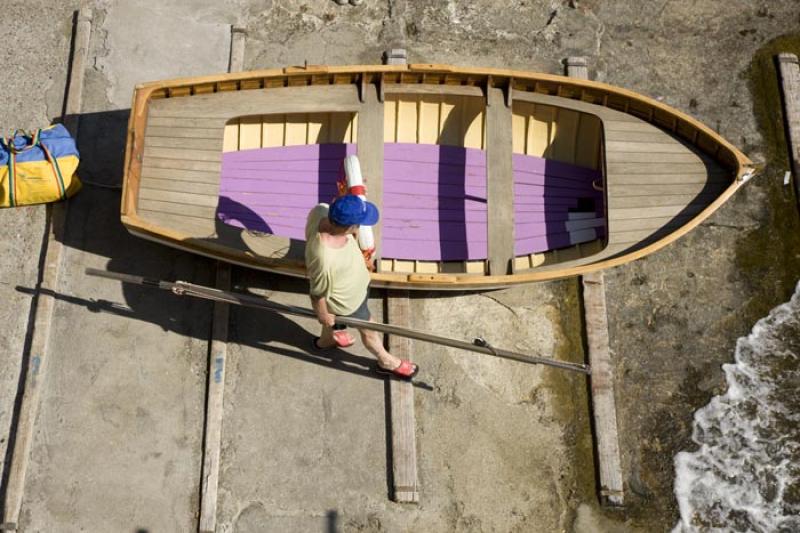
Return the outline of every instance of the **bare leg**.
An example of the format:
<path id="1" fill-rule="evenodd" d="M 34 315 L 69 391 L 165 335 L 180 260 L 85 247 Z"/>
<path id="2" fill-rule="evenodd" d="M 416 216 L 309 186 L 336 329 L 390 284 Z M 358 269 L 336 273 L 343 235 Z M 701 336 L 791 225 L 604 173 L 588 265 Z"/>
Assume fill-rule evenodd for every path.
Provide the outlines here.
<path id="1" fill-rule="evenodd" d="M 369 352 L 373 354 L 377 359 L 380 366 L 386 369 L 396 369 L 400 364 L 402 360 L 392 355 L 384 348 L 380 334 L 376 331 L 364 329 L 359 329 L 362 341 Z"/>
<path id="2" fill-rule="evenodd" d="M 333 330 L 331 327 L 323 325 L 320 335 L 320 339 L 316 342 L 319 348 L 327 348 L 331 347 L 335 345 L 335 341 L 333 337 Z"/>

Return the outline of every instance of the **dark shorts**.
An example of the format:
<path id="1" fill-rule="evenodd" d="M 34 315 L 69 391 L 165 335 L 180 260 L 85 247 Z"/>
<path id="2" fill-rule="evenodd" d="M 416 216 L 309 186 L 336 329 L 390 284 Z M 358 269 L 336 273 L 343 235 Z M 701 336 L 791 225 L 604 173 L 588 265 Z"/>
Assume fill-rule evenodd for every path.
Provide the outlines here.
<path id="1" fill-rule="evenodd" d="M 346 315 L 341 315 L 349 318 L 353 318 L 368 321 L 371 317 L 368 307 L 368 293 L 360 305 L 353 313 Z M 333 330 L 341 330 L 346 329 L 347 326 L 339 324 L 333 326 Z"/>

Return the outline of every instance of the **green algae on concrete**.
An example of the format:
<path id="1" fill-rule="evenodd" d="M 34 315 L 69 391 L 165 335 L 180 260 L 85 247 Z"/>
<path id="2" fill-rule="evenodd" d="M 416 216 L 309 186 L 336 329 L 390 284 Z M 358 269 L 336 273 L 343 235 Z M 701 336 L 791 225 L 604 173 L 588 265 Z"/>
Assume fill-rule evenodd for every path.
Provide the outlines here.
<path id="1" fill-rule="evenodd" d="M 765 159 L 763 170 L 749 186 L 755 186 L 767 195 L 769 208 L 761 213 L 759 225 L 737 242 L 735 253 L 737 269 L 758 296 L 750 298 L 739 314 L 740 319 L 749 324 L 766 315 L 775 305 L 789 299 L 800 276 L 800 221 L 793 187 L 783 185 L 783 174 L 790 168 L 789 155 L 785 132 L 782 98 L 779 77 L 776 66 L 776 56 L 783 51 L 800 55 L 800 34 L 790 34 L 771 40 L 756 52 L 747 74 L 753 102 L 753 110 L 762 139 L 761 146 Z M 745 187 L 744 198 L 756 192 Z"/>
<path id="2" fill-rule="evenodd" d="M 599 508 L 596 494 L 597 482 L 595 475 L 595 468 L 588 395 L 589 386 L 588 377 L 584 375 L 555 369 L 549 369 L 544 375 L 543 384 L 553 397 L 554 413 L 565 429 L 563 434 L 569 450 L 574 454 L 572 463 L 574 471 L 575 489 L 572 502 L 572 521 L 577 516 L 577 504 L 588 504 Z M 555 316 L 550 317 L 553 324 L 559 325 L 555 328 L 556 350 L 554 357 L 559 360 L 580 363 L 585 363 L 584 334 L 578 277 L 553 283 L 553 291 L 556 301 Z"/>

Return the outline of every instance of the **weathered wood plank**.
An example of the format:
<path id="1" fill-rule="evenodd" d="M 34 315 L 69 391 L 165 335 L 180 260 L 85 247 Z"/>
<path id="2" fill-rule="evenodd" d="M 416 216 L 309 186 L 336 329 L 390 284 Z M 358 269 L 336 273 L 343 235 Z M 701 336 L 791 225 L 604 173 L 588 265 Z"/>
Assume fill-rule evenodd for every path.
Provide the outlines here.
<path id="1" fill-rule="evenodd" d="M 144 140 L 146 147 L 169 148 L 180 148 L 204 150 L 216 150 L 218 151 L 222 149 L 222 137 L 212 139 L 188 137 L 174 137 L 148 136 Z"/>
<path id="2" fill-rule="evenodd" d="M 201 150 L 193 149 L 167 148 L 151 147 L 146 145 L 144 149 L 144 156 L 143 161 L 147 161 L 149 157 L 157 158 L 172 159 L 194 161 L 217 162 L 221 162 L 221 153 L 219 149 L 215 150 Z"/>
<path id="3" fill-rule="evenodd" d="M 600 483 L 600 498 L 602 502 L 617 505 L 623 505 L 623 485 L 614 393 L 613 369 L 610 358 L 604 277 L 602 271 L 582 276 L 584 313 L 589 361 L 593 371 L 590 378 L 595 435 L 595 445 L 597 452 Z M 570 62 L 579 64 L 570 74 L 583 79 L 588 79 L 588 69 L 584 58 L 569 58 L 568 70 Z"/>
<path id="4" fill-rule="evenodd" d="M 391 424 L 392 490 L 392 497 L 395 501 L 405 503 L 415 503 L 419 501 L 416 446 L 414 399 L 414 388 L 411 382 L 392 379 L 390 383 L 390 403 L 389 407 Z M 404 327 L 411 327 L 410 301 L 408 291 L 390 290 L 386 292 L 387 323 Z M 390 353 L 400 358 L 412 360 L 411 339 L 390 335 L 388 340 Z"/>
<path id="5" fill-rule="evenodd" d="M 146 129 L 146 138 L 160 137 L 177 138 L 219 139 L 221 143 L 224 131 L 224 128 L 201 128 L 171 127 L 155 126 L 149 125 Z"/>
<path id="6" fill-rule="evenodd" d="M 674 141 L 667 142 L 659 141 L 646 141 L 642 139 L 634 140 L 621 140 L 615 139 L 613 140 L 607 139 L 605 144 L 607 152 L 616 152 L 658 154 L 665 153 L 682 154 L 691 153 L 691 150 L 685 146 Z"/>
<path id="7" fill-rule="evenodd" d="M 651 124 L 631 116 L 631 120 L 623 120 L 623 117 L 629 116 L 620 112 L 614 111 L 621 116 L 617 116 L 613 119 L 603 121 L 604 128 L 609 136 L 613 136 L 614 132 L 647 132 L 660 131 L 659 129 Z"/>
<path id="8" fill-rule="evenodd" d="M 141 174 L 143 181 L 145 178 L 166 179 L 177 181 L 187 181 L 210 184 L 219 184 L 220 180 L 220 172 L 178 169 L 159 168 L 148 166 L 143 166 Z"/>
<path id="9" fill-rule="evenodd" d="M 720 170 L 708 172 L 700 171 L 696 171 L 685 173 L 642 173 L 614 174 L 615 195 L 619 191 L 624 191 L 627 187 L 621 186 L 636 185 L 647 185 L 662 184 L 669 185 L 696 184 L 723 184 L 728 185 L 732 182 L 734 177 L 732 173 Z M 672 170 L 672 166 L 670 168 L 664 170 Z"/>
<path id="10" fill-rule="evenodd" d="M 179 192 L 183 192 L 211 196 L 217 196 L 219 192 L 219 183 L 208 183 L 167 179 L 153 178 L 149 178 L 143 176 L 140 183 L 141 189 L 146 189 Z"/>
<path id="11" fill-rule="evenodd" d="M 446 85 L 407 84 L 406 84 L 386 84 L 384 89 L 385 95 L 411 94 L 434 95 L 461 96 L 466 96 L 483 97 L 483 91 L 480 87 L 472 86 Z"/>
<path id="12" fill-rule="evenodd" d="M 164 169 L 181 170 L 201 171 L 206 172 L 215 172 L 218 176 L 221 169 L 221 161 L 202 161 L 174 159 L 155 157 L 150 157 L 143 161 L 143 167 Z"/>
<path id="13" fill-rule="evenodd" d="M 224 128 L 226 120 L 224 117 L 210 118 L 202 118 L 189 116 L 179 117 L 169 117 L 155 116 L 149 113 L 147 121 L 147 127 L 155 127 L 171 129 L 173 128 L 194 129 L 215 129 Z"/>
<path id="14" fill-rule="evenodd" d="M 708 194 L 712 193 L 719 194 L 729 185 L 727 183 L 719 182 L 672 183 L 654 180 L 653 183 L 643 184 L 630 184 L 623 186 L 615 186 L 613 195 L 608 202 L 623 197 L 639 196 L 682 195 L 687 195 Z"/>
<path id="15" fill-rule="evenodd" d="M 226 120 L 234 117 L 248 115 L 282 113 L 335 112 L 356 112 L 360 106 L 356 85 L 346 85 L 290 87 L 275 88 L 258 91 L 228 91 L 177 99 L 159 99 L 151 102 L 149 116 L 153 118 L 162 117 L 189 119 L 190 118 L 218 119 Z"/>
<path id="16" fill-rule="evenodd" d="M 32 316 L 33 322 L 28 324 L 28 329 L 31 333 L 30 347 L 24 365 L 24 374 L 22 378 L 22 396 L 16 420 L 16 430 L 9 440 L 10 461 L 7 466 L 3 511 L 3 526 L 16 530 L 19 521 L 36 421 L 51 348 L 51 327 L 63 260 L 68 203 L 47 204 L 46 231 L 42 248 L 44 256 L 41 262 L 43 269 Z M 82 105 L 82 91 L 92 23 L 92 9 L 84 8 L 78 11 L 75 27 L 74 48 L 70 70 L 70 83 L 67 89 L 65 105 L 65 124 L 74 137 L 78 137 L 78 119 Z"/>
<path id="17" fill-rule="evenodd" d="M 619 220 L 614 223 L 615 235 L 619 233 L 633 231 L 643 231 L 648 230 L 652 231 L 660 229 L 667 231 L 672 230 L 684 224 L 694 216 L 693 214 L 683 214 L 674 216 L 648 218 L 630 219 Z"/>
<path id="18" fill-rule="evenodd" d="M 702 158 L 695 154 L 687 150 L 678 153 L 660 152 L 638 152 L 610 151 L 606 150 L 606 160 L 610 166 L 617 163 L 647 163 L 652 168 L 658 165 L 687 164 L 703 164 Z"/>
<path id="19" fill-rule="evenodd" d="M 684 143 L 686 142 L 664 131 L 653 128 L 651 130 L 639 131 L 617 130 L 606 131 L 606 137 L 607 141 L 616 142 L 622 142 L 627 141 L 649 143 L 676 143 L 674 142 Z"/>
<path id="20" fill-rule="evenodd" d="M 683 223 L 672 224 L 656 229 L 646 229 L 627 231 L 622 231 L 614 233 L 611 237 L 611 244 L 626 244 L 630 246 L 637 244 L 646 239 L 652 242 L 653 240 L 662 238 L 677 230 Z"/>
<path id="21" fill-rule="evenodd" d="M 650 196 L 614 196 L 607 201 L 608 208 L 613 210 L 627 208 L 647 208 L 674 205 L 687 205 L 691 203 L 701 203 L 707 205 L 714 201 L 719 193 L 679 195 L 667 194 L 657 194 Z"/>
<path id="22" fill-rule="evenodd" d="M 699 161 L 694 163 L 688 162 L 657 163 L 649 162 L 615 162 L 609 161 L 607 164 L 607 174 L 609 177 L 609 183 L 613 185 L 616 181 L 618 175 L 623 174 L 636 174 L 640 175 L 653 174 L 696 174 L 705 172 L 709 169 L 706 165 Z"/>
<path id="23" fill-rule="evenodd" d="M 201 533 L 212 533 L 216 531 L 216 517 L 223 418 L 223 408 L 229 317 L 229 304 L 215 301 L 212 320 L 212 337 L 209 343 L 208 357 L 206 419 L 204 435 L 203 474 L 201 484 L 201 507 L 199 529 Z M 231 290 L 231 265 L 221 262 L 217 262 L 216 288 L 225 291 Z"/>
<path id="24" fill-rule="evenodd" d="M 141 187 L 139 196 L 141 200 L 155 200 L 193 206 L 217 207 L 218 199 L 216 195 L 195 194 L 183 192 L 168 191 L 149 189 Z"/>
<path id="25" fill-rule="evenodd" d="M 212 207 L 195 205 L 189 205 L 163 201 L 157 200 L 141 199 L 139 205 L 140 216 L 145 220 L 153 222 L 144 212 L 156 212 L 213 221 L 216 211 L 216 207 Z"/>
<path id="26" fill-rule="evenodd" d="M 487 137 L 491 140 L 486 148 L 487 168 L 487 227 L 489 270 L 492 275 L 504 275 L 509 273 L 514 252 L 514 196 L 512 158 L 513 149 L 511 120 L 511 109 L 506 106 L 503 91 L 497 88 L 488 88 L 488 106 L 486 110 L 486 119 Z"/>
<path id="27" fill-rule="evenodd" d="M 783 98 L 785 120 L 787 125 L 790 162 L 794 178 L 794 185 L 797 198 L 800 198 L 800 62 L 795 54 L 781 53 L 778 57 L 778 62 Z"/>
<path id="28" fill-rule="evenodd" d="M 384 144 L 382 134 L 384 130 L 384 112 L 383 105 L 378 99 L 378 88 L 372 84 L 368 84 L 365 89 L 364 101 L 358 113 L 357 142 L 358 158 L 367 188 L 367 194 L 368 200 L 376 205 L 380 212 L 383 204 L 383 184 Z M 376 248 L 375 258 L 376 264 L 380 264 L 381 251 L 382 221 L 380 220 L 372 229 Z"/>
<path id="29" fill-rule="evenodd" d="M 707 204 L 697 204 L 693 203 L 688 205 L 684 204 L 669 206 L 661 206 L 641 208 L 624 208 L 609 210 L 610 227 L 615 228 L 613 222 L 618 220 L 635 219 L 641 219 L 674 216 L 681 214 L 696 214 L 703 210 Z"/>
<path id="30" fill-rule="evenodd" d="M 624 498 L 614 387 L 613 367 L 610 360 L 608 330 L 604 277 L 602 272 L 593 272 L 582 277 L 586 332 L 589 360 L 592 370 L 591 381 L 592 403 L 599 471 L 601 500 L 605 503 L 618 506 L 623 504 Z"/>

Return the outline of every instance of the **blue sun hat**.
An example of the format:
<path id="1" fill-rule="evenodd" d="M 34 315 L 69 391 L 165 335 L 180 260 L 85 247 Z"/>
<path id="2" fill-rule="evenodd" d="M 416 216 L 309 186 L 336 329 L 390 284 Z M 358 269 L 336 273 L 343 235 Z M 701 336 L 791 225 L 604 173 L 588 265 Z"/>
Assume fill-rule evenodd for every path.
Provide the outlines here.
<path id="1" fill-rule="evenodd" d="M 331 221 L 340 226 L 362 225 L 367 226 L 371 226 L 377 223 L 379 219 L 379 212 L 377 206 L 370 202 L 363 200 L 357 195 L 349 194 L 336 198 L 330 206 L 328 216 Z"/>

